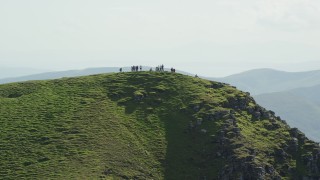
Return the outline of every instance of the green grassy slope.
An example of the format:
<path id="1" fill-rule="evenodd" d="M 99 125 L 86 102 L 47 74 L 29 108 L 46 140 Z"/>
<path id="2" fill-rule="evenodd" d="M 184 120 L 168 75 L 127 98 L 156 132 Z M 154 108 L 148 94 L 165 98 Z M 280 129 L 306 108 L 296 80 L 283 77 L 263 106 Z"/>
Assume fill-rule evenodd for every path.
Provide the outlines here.
<path id="1" fill-rule="evenodd" d="M 317 146 L 299 133 L 299 151 L 285 150 L 285 157 L 275 155 L 292 140 L 293 134 L 288 126 L 256 105 L 248 95 L 229 86 L 179 74 L 148 72 L 137 73 L 119 73 L 46 81 L 38 81 L 0 85 L 0 177 L 7 179 L 25 178 L 30 179 L 145 179 L 210 179 L 244 177 L 254 178 L 259 176 L 260 167 L 264 169 L 263 177 L 290 177 L 294 175 L 309 175 L 313 174 L 302 160 L 305 155 L 313 155 Z M 242 163 L 246 164 L 247 169 L 238 168 Z M 258 110 L 262 117 L 253 116 Z M 303 145 L 308 141 L 308 147 Z"/>

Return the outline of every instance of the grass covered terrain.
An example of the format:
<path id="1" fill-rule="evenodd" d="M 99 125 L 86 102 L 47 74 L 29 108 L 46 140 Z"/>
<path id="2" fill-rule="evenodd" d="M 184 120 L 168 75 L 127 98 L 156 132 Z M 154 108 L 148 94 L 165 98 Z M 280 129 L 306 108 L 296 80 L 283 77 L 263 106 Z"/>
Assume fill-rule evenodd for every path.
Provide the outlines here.
<path id="1" fill-rule="evenodd" d="M 306 175 L 310 174 L 300 157 L 304 155 L 312 155 L 316 146 L 311 140 L 306 148 L 304 140 L 300 140 L 299 150 L 284 159 L 276 157 L 277 152 L 292 140 L 292 133 L 287 125 L 279 120 L 273 122 L 267 118 L 256 118 L 249 109 L 254 109 L 258 106 L 244 93 L 224 84 L 209 81 L 178 74 L 151 72 L 136 72 L 134 73 L 118 73 L 45 81 L 34 81 L 0 85 L 0 177 L 7 179 L 99 179 L 217 179 L 223 175 L 223 169 L 227 169 L 232 164 L 231 157 L 241 160 L 255 155 L 249 162 L 258 167 L 274 167 L 275 174 L 281 177 L 292 177 L 287 168 L 297 169 L 298 175 Z M 241 133 L 236 133 L 235 127 L 239 129 Z M 231 126 L 230 119 L 234 120 Z"/>

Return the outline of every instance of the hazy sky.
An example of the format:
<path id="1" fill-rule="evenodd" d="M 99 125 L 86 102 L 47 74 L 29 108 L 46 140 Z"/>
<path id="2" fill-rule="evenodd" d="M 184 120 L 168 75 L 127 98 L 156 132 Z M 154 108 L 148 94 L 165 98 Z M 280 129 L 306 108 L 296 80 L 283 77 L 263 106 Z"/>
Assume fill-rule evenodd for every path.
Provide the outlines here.
<path id="1" fill-rule="evenodd" d="M 0 0 L 0 67 L 28 67 L 58 70 L 108 66 L 129 66 L 133 64 L 138 64 L 155 66 L 161 63 L 183 70 L 209 76 L 221 76 L 253 68 L 270 67 L 285 70 L 301 70 L 320 69 L 320 0 L 191 0 L 71 0 Z"/>

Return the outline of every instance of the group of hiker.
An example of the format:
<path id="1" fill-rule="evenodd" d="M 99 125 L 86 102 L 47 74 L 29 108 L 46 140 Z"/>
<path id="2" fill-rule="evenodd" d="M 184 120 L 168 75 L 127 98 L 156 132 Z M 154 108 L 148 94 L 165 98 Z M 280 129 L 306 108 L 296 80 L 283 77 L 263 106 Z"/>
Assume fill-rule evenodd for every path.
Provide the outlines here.
<path id="1" fill-rule="evenodd" d="M 139 66 L 131 66 L 131 72 L 138 72 L 139 70 L 142 71 L 142 67 L 141 65 Z M 157 72 L 165 72 L 164 66 L 163 64 L 158 66 L 155 68 L 156 73 Z M 176 71 L 176 69 L 174 68 L 172 68 L 170 69 L 171 73 L 175 73 Z M 121 68 L 120 67 L 119 72 L 123 72 L 123 68 Z M 152 72 L 153 70 L 153 68 L 149 68 L 151 69 L 148 71 Z M 198 78 L 198 76 L 196 73 L 195 77 Z"/>
<path id="2" fill-rule="evenodd" d="M 142 71 L 142 66 L 140 65 L 141 66 L 137 66 L 133 65 L 135 66 L 131 66 L 131 72 L 138 72 L 139 70 Z M 158 65 L 155 69 L 156 72 L 163 72 L 165 71 L 163 63 L 162 65 Z M 171 68 L 171 73 L 175 73 L 177 71 L 173 68 Z M 123 72 L 123 68 L 121 68 L 120 67 L 119 72 Z M 151 67 L 149 71 L 153 71 L 153 70 Z"/>
<path id="3" fill-rule="evenodd" d="M 142 66 L 141 65 L 139 66 L 131 66 L 131 71 L 134 72 L 138 72 L 140 68 L 140 71 L 142 71 Z"/>
<path id="4" fill-rule="evenodd" d="M 163 64 L 158 66 L 157 65 L 156 70 L 158 72 L 163 72 L 164 70 L 164 65 Z"/>

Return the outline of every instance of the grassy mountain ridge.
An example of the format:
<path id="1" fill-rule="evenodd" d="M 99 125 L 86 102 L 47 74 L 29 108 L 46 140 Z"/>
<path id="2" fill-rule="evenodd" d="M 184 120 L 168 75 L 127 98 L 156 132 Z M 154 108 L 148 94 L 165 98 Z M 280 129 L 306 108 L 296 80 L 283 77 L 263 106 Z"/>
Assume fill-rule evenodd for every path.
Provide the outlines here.
<path id="1" fill-rule="evenodd" d="M 0 161 L 0 176 L 9 179 L 25 178 L 76 179 L 92 178 L 111 179 L 231 179 L 235 178 L 256 179 L 266 179 L 300 177 L 319 177 L 320 162 L 318 158 L 320 151 L 319 146 L 305 137 L 302 133 L 295 129 L 291 129 L 271 112 L 261 107 L 247 94 L 224 84 L 178 74 L 151 72 L 138 72 L 134 73 L 118 73 L 45 81 L 33 81 L 0 85 L 0 117 L 1 127 L 0 150 L 2 155 Z"/>
<path id="2" fill-rule="evenodd" d="M 8 83 L 19 82 L 34 80 L 46 80 L 62 78 L 71 77 L 85 76 L 98 74 L 107 73 L 112 73 L 119 72 L 120 67 L 98 67 L 94 68 L 90 68 L 79 70 L 56 71 L 51 72 L 35 73 L 38 71 L 34 71 L 34 73 L 28 73 L 32 75 L 24 75 L 26 76 L 19 75 L 19 73 L 14 70 L 12 70 L 11 74 L 17 74 L 13 77 L 7 78 L 2 78 L 4 77 L 0 76 L 0 84 L 4 84 Z M 131 71 L 131 67 L 122 67 L 124 73 L 125 72 L 129 72 Z M 188 75 L 193 75 L 190 73 L 186 72 L 177 70 L 177 72 Z M 143 70 L 148 70 L 153 67 L 146 66 L 143 66 Z M 169 68 L 165 68 L 166 72 L 171 70 Z M 152 69 L 155 70 L 155 68 Z"/>

